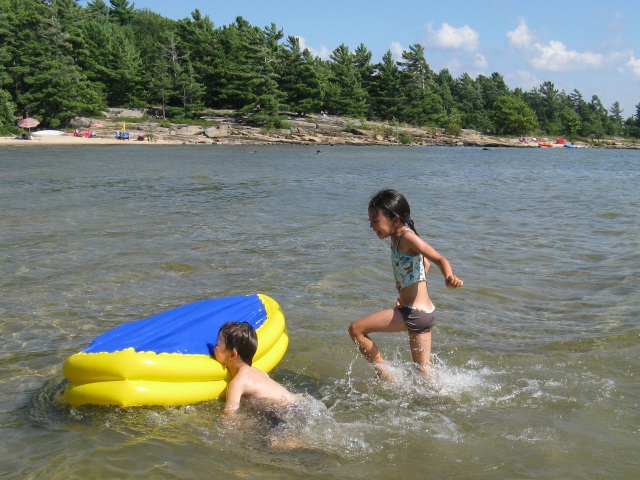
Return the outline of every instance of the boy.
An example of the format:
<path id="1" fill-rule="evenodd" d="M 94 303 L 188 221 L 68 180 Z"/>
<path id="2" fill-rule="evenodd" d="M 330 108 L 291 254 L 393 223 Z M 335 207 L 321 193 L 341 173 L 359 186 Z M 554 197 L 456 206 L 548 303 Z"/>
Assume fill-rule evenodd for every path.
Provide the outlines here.
<path id="1" fill-rule="evenodd" d="M 297 398 L 285 388 L 272 379 L 265 373 L 252 366 L 253 358 L 257 349 L 257 336 L 253 327 L 248 322 L 228 322 L 221 327 L 214 350 L 215 359 L 227 368 L 231 375 L 232 379 L 227 388 L 225 413 L 234 413 L 239 408 L 241 397 L 246 396 L 266 401 L 270 404 L 285 406 L 290 404 Z"/>

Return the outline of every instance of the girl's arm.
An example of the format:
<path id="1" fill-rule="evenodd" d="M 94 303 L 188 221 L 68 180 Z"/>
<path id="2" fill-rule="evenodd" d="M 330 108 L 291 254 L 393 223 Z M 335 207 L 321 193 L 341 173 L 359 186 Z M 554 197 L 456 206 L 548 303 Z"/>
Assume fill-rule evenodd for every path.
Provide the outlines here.
<path id="1" fill-rule="evenodd" d="M 406 241 L 405 245 L 410 254 L 421 254 L 429 261 L 433 263 L 439 268 L 445 279 L 445 283 L 448 288 L 458 288 L 463 285 L 463 281 L 454 274 L 448 260 L 412 231 L 409 231 L 409 235 L 405 234 L 402 239 Z"/>

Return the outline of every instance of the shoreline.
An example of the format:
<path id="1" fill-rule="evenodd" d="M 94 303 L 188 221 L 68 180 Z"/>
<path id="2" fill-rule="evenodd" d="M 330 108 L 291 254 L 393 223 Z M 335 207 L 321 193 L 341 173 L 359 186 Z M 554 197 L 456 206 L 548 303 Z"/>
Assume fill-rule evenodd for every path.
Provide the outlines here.
<path id="1" fill-rule="evenodd" d="M 135 145 L 159 146 L 176 145 L 248 145 L 255 146 L 278 145 L 302 145 L 320 147 L 339 145 L 370 146 L 406 146 L 423 147 L 436 146 L 459 147 L 482 147 L 488 149 L 499 147 L 522 148 L 552 148 L 565 147 L 554 139 L 543 138 L 539 139 L 498 137 L 471 130 L 462 130 L 459 136 L 446 135 L 442 129 L 402 127 L 368 121 L 364 126 L 359 120 L 329 115 L 311 115 L 301 118 L 289 117 L 290 128 L 268 131 L 255 127 L 244 125 L 226 111 L 215 118 L 216 123 L 208 128 L 192 125 L 173 124 L 163 128 L 157 120 L 127 121 L 127 132 L 131 135 L 129 140 L 115 139 L 115 133 L 123 123 L 116 118 L 102 121 L 103 127 L 93 129 L 95 137 L 74 136 L 72 131 L 38 135 L 39 131 L 33 131 L 31 141 L 15 137 L 0 137 L 0 146 L 50 146 Z M 596 146 L 582 142 L 573 142 L 577 148 L 597 148 L 640 149 L 640 144 L 620 139 L 598 140 Z M 138 136 L 145 137 L 143 141 L 137 140 Z"/>
<path id="2" fill-rule="evenodd" d="M 541 147 L 536 144 L 519 144 L 518 140 L 483 137 L 479 136 L 475 138 L 462 136 L 448 139 L 442 138 L 432 142 L 415 142 L 409 145 L 398 142 L 357 136 L 353 138 L 328 136 L 302 139 L 273 135 L 258 134 L 254 135 L 244 135 L 239 137 L 227 136 L 223 138 L 207 137 L 200 135 L 173 135 L 169 138 L 161 135 L 156 135 L 153 141 L 123 140 L 101 136 L 91 137 L 76 137 L 68 133 L 60 135 L 35 136 L 31 139 L 26 140 L 14 137 L 0 137 L 0 149 L 4 146 L 24 147 L 51 146 L 81 146 L 128 145 L 151 146 L 210 145 L 241 145 L 256 146 L 279 145 L 294 145 L 324 147 L 340 145 L 363 146 L 404 146 L 423 147 L 436 146 L 459 147 L 483 147 L 489 149 L 499 147 L 520 148 L 551 148 L 564 147 L 560 144 L 553 144 L 545 147 Z M 635 148 L 633 147 L 617 147 L 621 148 Z"/>

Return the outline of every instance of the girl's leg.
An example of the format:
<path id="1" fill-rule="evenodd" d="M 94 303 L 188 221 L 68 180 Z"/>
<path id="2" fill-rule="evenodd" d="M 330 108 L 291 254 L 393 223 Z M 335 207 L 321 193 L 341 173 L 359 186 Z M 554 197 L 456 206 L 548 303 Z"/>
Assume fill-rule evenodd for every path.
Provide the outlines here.
<path id="1" fill-rule="evenodd" d="M 368 334 L 375 332 L 395 332 L 406 331 L 406 325 L 400 313 L 395 310 L 385 310 L 368 316 L 353 322 L 349 328 L 349 333 L 352 339 L 366 359 L 373 365 L 376 372 L 379 377 L 386 380 L 394 380 L 385 365 L 379 350 Z"/>
<path id="2" fill-rule="evenodd" d="M 422 334 L 409 332 L 409 342 L 413 360 L 419 372 L 426 374 L 430 374 L 431 364 L 430 360 L 431 352 L 431 340 L 432 334 L 431 332 L 421 333 Z"/>

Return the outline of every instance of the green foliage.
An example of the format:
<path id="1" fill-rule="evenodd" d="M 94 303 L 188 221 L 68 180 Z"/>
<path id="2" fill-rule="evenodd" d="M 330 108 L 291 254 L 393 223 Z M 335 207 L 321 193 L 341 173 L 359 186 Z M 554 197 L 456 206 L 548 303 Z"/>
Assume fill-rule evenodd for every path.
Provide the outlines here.
<path id="1" fill-rule="evenodd" d="M 4 90 L 0 89 L 0 132 L 7 132 L 12 130 L 12 128 L 15 124 L 15 106 L 11 100 L 10 94 Z"/>
<path id="2" fill-rule="evenodd" d="M 356 58 L 345 44 L 342 44 L 332 52 L 331 58 L 332 62 L 328 65 L 329 77 L 328 75 L 329 83 L 325 96 L 325 107 L 333 114 L 358 117 L 365 115 L 367 111 L 366 93 L 361 84 L 360 75 L 356 68 Z"/>
<path id="3" fill-rule="evenodd" d="M 85 6 L 74 0 L 0 0 L 0 86 L 8 95 L 15 114 L 38 116 L 45 127 L 65 127 L 75 115 L 97 115 L 106 107 L 153 107 L 161 110 L 163 118 L 197 119 L 201 111 L 208 108 L 237 109 L 247 122 L 267 128 L 287 128 L 287 111 L 303 116 L 326 111 L 332 114 L 396 123 L 395 138 L 398 124 L 443 128 L 453 136 L 465 127 L 487 132 L 523 133 L 538 129 L 543 134 L 601 138 L 608 135 L 640 136 L 639 112 L 625 120 L 618 101 L 607 110 L 595 95 L 587 102 L 577 89 L 567 95 L 548 80 L 527 93 L 519 89 L 510 91 L 500 73 L 473 77 L 466 72 L 455 79 L 447 69 L 434 73 L 426 59 L 423 45 L 411 45 L 397 62 L 388 50 L 379 63 L 372 62 L 372 54 L 362 43 L 352 52 L 344 43 L 334 50 L 328 60 L 316 57 L 295 37 L 287 36 L 274 24 L 259 29 L 240 17 L 228 25 L 216 28 L 210 18 L 196 9 L 188 19 L 172 20 L 146 9 L 137 9 L 130 0 L 89 0 Z"/>
<path id="4" fill-rule="evenodd" d="M 561 112 L 560 116 L 560 120 L 562 127 L 562 133 L 567 136 L 571 137 L 575 136 L 578 132 L 580 128 L 581 124 L 579 115 L 573 110 L 568 108 Z"/>
<path id="5" fill-rule="evenodd" d="M 519 135 L 528 133 L 535 129 L 537 125 L 535 114 L 526 104 L 523 100 L 514 96 L 505 95 L 498 98 L 495 102 L 492 117 L 498 131 L 503 133 Z"/>
<path id="6" fill-rule="evenodd" d="M 409 135 L 401 135 L 399 138 L 399 142 L 404 145 L 410 145 L 412 144 L 414 140 L 412 139 L 414 138 Z"/>
<path id="7" fill-rule="evenodd" d="M 374 71 L 374 75 L 370 84 L 370 109 L 371 115 L 374 119 L 387 120 L 391 120 L 399 115 L 399 107 L 403 104 L 400 71 L 395 61 L 393 60 L 391 51 L 387 51 L 383 57 L 382 62 L 376 65 Z"/>
<path id="8" fill-rule="evenodd" d="M 135 13 L 133 4 L 130 5 L 128 0 L 110 0 L 111 7 L 109 13 L 110 18 L 122 25 L 130 23 Z"/>
<path id="9" fill-rule="evenodd" d="M 402 57 L 403 61 L 397 63 L 402 69 L 400 73 L 400 83 L 403 88 L 403 103 L 398 112 L 399 117 L 404 121 L 416 126 L 431 125 L 438 125 L 441 121 L 443 115 L 442 100 L 437 93 L 437 86 L 434 80 L 432 72 L 424 56 L 424 48 L 421 44 L 411 45 L 408 51 L 403 51 Z"/>
<path id="10" fill-rule="evenodd" d="M 320 75 L 314 63 L 314 59 L 308 49 L 301 52 L 299 38 L 290 36 L 287 40 L 287 45 L 283 53 L 283 58 L 280 81 L 281 88 L 286 94 L 285 104 L 288 109 L 299 114 L 310 114 L 321 110 L 323 97 Z"/>
<path id="11" fill-rule="evenodd" d="M 445 125 L 445 132 L 449 135 L 455 136 L 458 137 L 460 136 L 462 131 L 461 127 L 459 123 L 450 122 Z"/>

